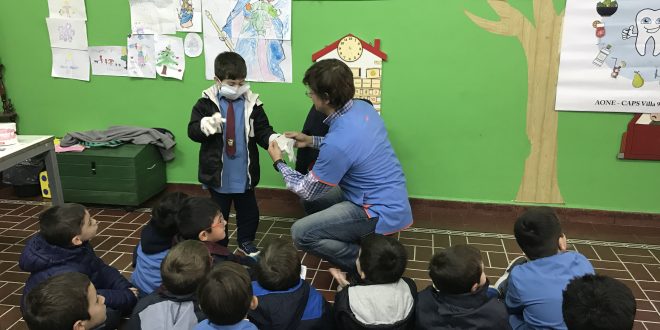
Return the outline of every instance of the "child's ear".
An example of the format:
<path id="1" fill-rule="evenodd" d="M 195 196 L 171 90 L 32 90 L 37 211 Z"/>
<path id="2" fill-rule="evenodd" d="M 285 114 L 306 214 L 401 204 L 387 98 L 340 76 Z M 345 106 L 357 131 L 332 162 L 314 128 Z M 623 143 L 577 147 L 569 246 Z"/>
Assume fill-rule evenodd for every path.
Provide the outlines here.
<path id="1" fill-rule="evenodd" d="M 208 232 L 205 231 L 207 230 L 203 230 L 199 232 L 198 237 L 200 241 L 204 242 L 208 241 Z"/>
<path id="2" fill-rule="evenodd" d="M 478 290 L 481 287 L 479 283 L 474 283 L 472 287 L 471 288 L 470 292 L 474 292 Z"/>
<path id="3" fill-rule="evenodd" d="M 567 239 L 565 235 L 565 234 L 562 233 L 562 234 L 558 240 L 558 250 L 562 252 L 567 250 Z"/>
<path id="4" fill-rule="evenodd" d="M 258 298 L 255 296 L 253 296 L 251 301 L 249 309 L 250 308 L 252 310 L 256 310 L 256 309 L 258 306 Z"/>
<path id="5" fill-rule="evenodd" d="M 77 235 L 73 237 L 71 241 L 74 246 L 79 246 L 83 244 L 84 242 L 81 240 L 80 235 Z"/>

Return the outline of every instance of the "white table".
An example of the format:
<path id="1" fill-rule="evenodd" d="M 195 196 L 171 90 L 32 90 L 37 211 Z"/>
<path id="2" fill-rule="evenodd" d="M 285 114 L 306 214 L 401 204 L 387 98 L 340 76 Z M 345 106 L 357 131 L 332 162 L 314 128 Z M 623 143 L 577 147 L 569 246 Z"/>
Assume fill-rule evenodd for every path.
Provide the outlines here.
<path id="1" fill-rule="evenodd" d="M 13 145 L 4 146 L 0 146 L 0 171 L 3 171 L 27 159 L 40 155 L 45 155 L 45 162 L 48 175 L 53 205 L 59 205 L 63 204 L 63 195 L 55 151 L 53 142 L 54 136 L 26 135 L 18 135 L 18 143 Z"/>

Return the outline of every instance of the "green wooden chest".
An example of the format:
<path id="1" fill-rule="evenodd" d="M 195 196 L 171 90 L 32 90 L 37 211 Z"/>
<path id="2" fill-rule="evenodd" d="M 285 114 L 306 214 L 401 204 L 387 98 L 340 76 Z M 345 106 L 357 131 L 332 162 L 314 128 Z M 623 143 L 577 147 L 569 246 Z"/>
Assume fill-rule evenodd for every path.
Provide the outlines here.
<path id="1" fill-rule="evenodd" d="M 109 204 L 137 206 L 164 189 L 166 185 L 166 172 L 164 162 L 156 146 L 152 145 L 144 145 L 127 144 L 116 147 L 87 149 L 82 152 L 57 153 L 57 158 L 65 202 Z"/>

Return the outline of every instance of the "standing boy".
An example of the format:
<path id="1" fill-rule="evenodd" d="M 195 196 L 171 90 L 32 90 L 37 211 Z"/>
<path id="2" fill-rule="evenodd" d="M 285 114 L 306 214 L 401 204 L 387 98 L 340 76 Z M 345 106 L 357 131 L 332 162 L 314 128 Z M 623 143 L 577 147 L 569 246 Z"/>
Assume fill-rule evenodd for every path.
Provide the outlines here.
<path id="1" fill-rule="evenodd" d="M 277 137 L 269 122 L 258 95 L 250 91 L 250 87 L 245 81 L 247 70 L 245 61 L 239 54 L 232 52 L 223 52 L 217 56 L 214 63 L 215 73 L 215 83 L 203 92 L 201 97 L 193 107 L 188 128 L 188 136 L 194 141 L 200 143 L 198 178 L 200 182 L 208 188 L 212 197 L 220 206 L 224 219 L 228 219 L 232 202 L 236 211 L 238 249 L 247 255 L 253 256 L 257 254 L 258 250 L 254 242 L 259 220 L 259 213 L 254 190 L 259 181 L 260 173 L 257 144 L 266 150 L 270 142 Z M 220 243 L 227 247 L 228 237 Z"/>

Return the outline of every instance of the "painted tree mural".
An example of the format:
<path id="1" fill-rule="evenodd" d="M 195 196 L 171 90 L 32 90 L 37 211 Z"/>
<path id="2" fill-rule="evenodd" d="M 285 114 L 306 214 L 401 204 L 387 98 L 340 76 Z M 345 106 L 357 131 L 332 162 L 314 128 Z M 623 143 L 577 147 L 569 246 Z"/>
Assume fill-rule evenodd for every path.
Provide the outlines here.
<path id="1" fill-rule="evenodd" d="M 162 69 L 161 73 L 162 75 L 166 75 L 167 73 L 167 69 L 169 66 L 178 65 L 178 62 L 175 61 L 176 56 L 169 46 L 167 46 L 164 50 L 160 51 L 158 55 L 158 61 L 157 66 L 161 66 L 162 64 Z"/>
<path id="2" fill-rule="evenodd" d="M 557 13 L 551 0 L 533 0 L 533 23 L 506 0 L 487 0 L 488 3 L 499 16 L 500 21 L 491 21 L 475 15 L 466 10 L 466 15 L 477 25 L 487 31 L 499 35 L 516 37 L 522 45 L 527 59 L 528 73 L 528 90 L 526 130 L 531 146 L 530 154 L 526 160 L 523 177 L 516 197 L 516 201 L 543 203 L 563 203 L 558 184 L 557 173 L 557 129 L 558 115 L 554 109 L 559 62 L 561 28 L 564 12 Z"/>

